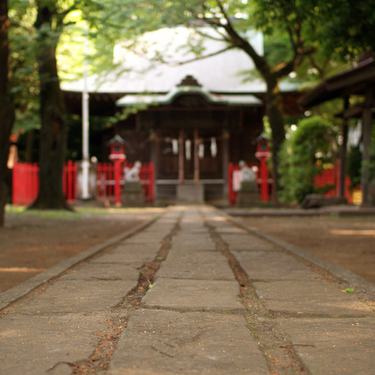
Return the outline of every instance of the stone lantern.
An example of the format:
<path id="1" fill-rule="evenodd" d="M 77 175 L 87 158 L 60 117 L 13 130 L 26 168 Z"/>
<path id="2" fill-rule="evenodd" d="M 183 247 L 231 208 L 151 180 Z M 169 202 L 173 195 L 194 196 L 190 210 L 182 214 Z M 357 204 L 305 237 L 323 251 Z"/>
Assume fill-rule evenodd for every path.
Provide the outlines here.
<path id="1" fill-rule="evenodd" d="M 114 163 L 117 159 L 122 161 L 126 159 L 126 157 L 124 149 L 125 141 L 121 136 L 117 135 L 115 135 L 111 140 L 107 142 L 107 145 L 110 146 L 110 153 L 109 157 Z"/>

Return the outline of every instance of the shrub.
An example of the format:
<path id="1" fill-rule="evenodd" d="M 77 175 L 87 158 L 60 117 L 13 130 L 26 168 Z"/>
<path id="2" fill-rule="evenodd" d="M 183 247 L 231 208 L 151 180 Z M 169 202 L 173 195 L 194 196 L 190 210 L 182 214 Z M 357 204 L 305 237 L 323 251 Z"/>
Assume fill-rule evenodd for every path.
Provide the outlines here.
<path id="1" fill-rule="evenodd" d="M 288 132 L 289 136 L 284 143 L 279 155 L 280 161 L 279 174 L 280 172 L 280 184 L 282 188 L 280 199 L 285 202 L 301 202 L 307 194 L 318 193 L 322 193 L 322 188 L 316 188 L 314 182 L 316 174 L 317 176 L 327 164 L 332 162 L 333 145 L 336 138 L 332 123 L 320 117 L 312 117 L 300 121 L 297 126 L 297 130 Z"/>

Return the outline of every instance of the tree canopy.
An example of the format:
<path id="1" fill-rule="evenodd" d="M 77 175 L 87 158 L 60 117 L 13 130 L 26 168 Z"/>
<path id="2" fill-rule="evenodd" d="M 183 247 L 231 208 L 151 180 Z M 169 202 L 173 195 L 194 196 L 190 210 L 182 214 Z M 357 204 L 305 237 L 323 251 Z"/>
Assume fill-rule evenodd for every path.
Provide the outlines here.
<path id="1" fill-rule="evenodd" d="M 319 17 L 316 18 L 321 21 L 322 27 L 324 34 L 324 38 L 320 41 L 326 54 L 331 55 L 333 51 L 342 58 L 347 60 L 357 58 L 363 54 L 368 53 L 373 56 L 375 49 L 375 40 L 373 36 L 375 28 L 375 0 L 336 0 L 324 1 L 320 0 L 317 5 Z"/>

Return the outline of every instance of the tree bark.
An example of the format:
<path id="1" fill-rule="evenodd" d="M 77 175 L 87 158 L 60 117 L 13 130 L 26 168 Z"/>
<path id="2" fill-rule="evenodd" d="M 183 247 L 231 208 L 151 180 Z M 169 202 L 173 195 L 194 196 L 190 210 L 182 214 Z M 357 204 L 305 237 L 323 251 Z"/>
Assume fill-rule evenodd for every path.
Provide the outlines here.
<path id="1" fill-rule="evenodd" d="M 266 108 L 272 132 L 272 165 L 274 184 L 274 189 L 273 200 L 275 204 L 279 204 L 278 195 L 280 189 L 278 168 L 279 164 L 279 152 L 285 139 L 285 133 L 283 113 L 282 99 L 277 79 L 269 75 L 266 80 L 267 87 L 266 98 Z"/>
<path id="2" fill-rule="evenodd" d="M 66 202 L 63 192 L 63 168 L 65 159 L 67 130 L 64 104 L 58 76 L 56 57 L 56 47 L 61 30 L 52 30 L 53 21 L 56 14 L 53 6 L 41 6 L 38 2 L 38 13 L 35 25 L 39 33 L 37 44 L 37 59 L 40 82 L 40 108 L 41 124 L 39 158 L 39 169 L 40 187 L 38 196 L 36 200 L 29 208 L 44 209 L 70 209 Z"/>
<path id="3" fill-rule="evenodd" d="M 7 164 L 9 153 L 10 137 L 15 117 L 14 107 L 9 93 L 10 73 L 10 53 L 8 35 L 9 28 L 8 7 L 7 0 L 0 0 L 0 228 L 4 225 L 5 206 L 8 194 L 8 188 L 6 183 L 6 179 L 8 172 Z"/>

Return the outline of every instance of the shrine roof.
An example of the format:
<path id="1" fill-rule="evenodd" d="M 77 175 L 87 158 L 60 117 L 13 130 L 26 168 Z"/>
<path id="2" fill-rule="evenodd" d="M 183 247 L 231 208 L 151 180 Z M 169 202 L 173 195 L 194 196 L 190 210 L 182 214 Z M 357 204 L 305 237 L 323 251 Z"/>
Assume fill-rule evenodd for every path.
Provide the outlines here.
<path id="1" fill-rule="evenodd" d="M 121 107 L 131 105 L 140 105 L 144 104 L 151 105 L 170 105 L 178 96 L 185 95 L 198 95 L 204 98 L 209 104 L 226 105 L 235 105 L 239 106 L 244 105 L 259 106 L 263 105 L 262 101 L 253 95 L 250 94 L 246 95 L 222 95 L 214 94 L 200 87 L 192 86 L 180 86 L 163 95 L 153 94 L 126 95 L 116 102 L 117 106 Z"/>
<path id="2" fill-rule="evenodd" d="M 89 93 L 123 94 L 129 97 L 122 102 L 125 106 L 127 101 L 137 101 L 129 95 L 137 95 L 142 94 L 144 101 L 155 100 L 167 100 L 168 95 L 172 95 L 182 80 L 189 75 L 193 76 L 208 93 L 222 95 L 221 99 L 230 103 L 247 104 L 253 100 L 256 105 L 256 99 L 245 95 L 266 92 L 266 83 L 260 78 L 254 77 L 255 68 L 253 62 L 246 53 L 237 48 L 229 48 L 224 42 L 215 39 L 214 31 L 209 27 L 200 32 L 211 35 L 212 39 L 208 38 L 199 41 L 194 29 L 183 27 L 177 27 L 172 29 L 161 29 L 145 35 L 144 39 L 134 48 L 126 44 L 119 43 L 115 49 L 115 62 L 119 65 L 118 70 L 89 77 L 87 83 Z M 263 54 L 263 38 L 261 33 L 251 31 L 248 36 L 250 42 L 259 54 Z M 84 85 L 83 79 L 72 82 L 62 82 L 62 90 L 72 92 L 82 92 Z M 187 40 L 191 43 L 201 46 L 210 57 L 194 59 L 196 55 L 186 46 Z M 296 91 L 300 85 L 287 79 L 281 82 L 280 89 L 285 92 Z M 230 99 L 224 95 L 235 95 L 237 98 Z M 221 49 L 225 52 L 218 53 Z"/>
<path id="3" fill-rule="evenodd" d="M 326 79 L 314 88 L 301 97 L 301 98 L 298 102 L 301 107 L 306 109 L 338 97 L 345 97 L 351 95 L 364 95 L 366 87 L 370 84 L 375 86 L 375 63 L 373 58 L 369 58 L 355 66 Z"/>

